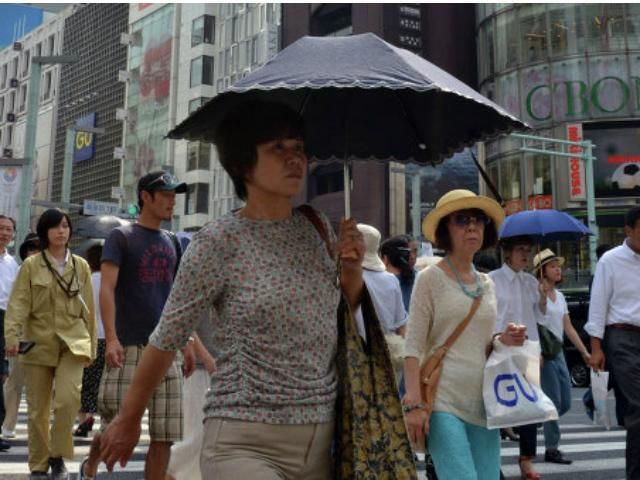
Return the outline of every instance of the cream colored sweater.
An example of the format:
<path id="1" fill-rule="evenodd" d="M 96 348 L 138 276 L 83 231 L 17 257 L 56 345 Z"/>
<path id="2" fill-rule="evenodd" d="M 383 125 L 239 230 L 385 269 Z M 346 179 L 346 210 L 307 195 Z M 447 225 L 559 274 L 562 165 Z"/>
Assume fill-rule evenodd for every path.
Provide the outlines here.
<path id="1" fill-rule="evenodd" d="M 434 411 L 450 413 L 469 423 L 486 427 L 486 417 L 482 394 L 483 376 L 486 359 L 486 348 L 492 338 L 497 315 L 494 285 L 487 275 L 480 274 L 484 293 L 481 303 L 474 317 L 444 358 L 442 373 L 436 397 Z M 410 305 L 409 320 L 407 325 L 405 357 L 417 357 L 421 362 L 438 347 L 443 344 L 456 327 L 468 314 L 473 300 L 464 294 L 457 282 L 447 276 L 441 268 L 435 265 L 419 273 L 416 279 Z"/>

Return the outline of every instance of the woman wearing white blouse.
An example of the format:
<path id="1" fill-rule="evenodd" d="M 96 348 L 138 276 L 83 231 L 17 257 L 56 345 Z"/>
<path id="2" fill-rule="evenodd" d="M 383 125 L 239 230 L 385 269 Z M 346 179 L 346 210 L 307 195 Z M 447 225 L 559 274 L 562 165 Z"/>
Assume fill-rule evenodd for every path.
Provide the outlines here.
<path id="1" fill-rule="evenodd" d="M 544 392 L 553 401 L 560 416 L 567 412 L 571 406 L 571 382 L 562 347 L 563 332 L 580 352 L 585 362 L 589 365 L 590 355 L 571 322 L 565 297 L 556 287 L 562 281 L 562 272 L 561 268 L 564 263 L 564 258 L 556 256 L 554 252 L 549 249 L 545 249 L 536 255 L 533 262 L 534 272 L 540 283 L 540 292 L 547 297 L 546 314 L 540 317 L 538 324 L 554 337 L 550 340 L 557 343 L 558 351 L 551 354 L 545 354 L 543 347 L 544 360 L 541 371 L 541 385 Z M 566 459 L 558 449 L 560 437 L 559 425 L 557 420 L 552 420 L 544 423 L 545 453 L 545 461 L 549 462 L 570 464 L 571 460 Z M 544 343 L 545 335 L 541 334 L 541 342 Z"/>

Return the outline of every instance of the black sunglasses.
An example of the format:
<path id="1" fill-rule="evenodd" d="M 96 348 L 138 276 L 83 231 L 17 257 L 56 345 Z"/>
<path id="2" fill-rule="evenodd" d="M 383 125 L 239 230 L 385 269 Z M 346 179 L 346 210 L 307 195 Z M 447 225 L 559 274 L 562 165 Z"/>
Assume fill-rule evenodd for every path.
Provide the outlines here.
<path id="1" fill-rule="evenodd" d="M 481 224 L 484 226 L 491 224 L 491 219 L 487 215 L 482 212 L 475 213 L 456 213 L 450 216 L 451 222 L 459 226 L 468 226 L 472 221 L 476 224 Z"/>

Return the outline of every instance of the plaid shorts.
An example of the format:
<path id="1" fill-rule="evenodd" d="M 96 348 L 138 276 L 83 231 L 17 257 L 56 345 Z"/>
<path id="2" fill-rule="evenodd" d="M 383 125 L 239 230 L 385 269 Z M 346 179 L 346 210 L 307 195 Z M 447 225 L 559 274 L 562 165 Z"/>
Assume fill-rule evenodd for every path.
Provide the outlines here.
<path id="1" fill-rule="evenodd" d="M 182 440 L 183 430 L 182 391 L 182 373 L 178 362 L 174 361 L 160 384 L 156 389 L 147 407 L 150 439 L 157 442 L 176 442 Z M 101 417 L 103 426 L 107 425 L 116 415 L 131 381 L 135 369 L 141 358 L 144 346 L 125 346 L 124 351 L 124 360 L 122 368 L 110 368 L 106 366 L 101 379 L 98 398 L 98 412 Z"/>

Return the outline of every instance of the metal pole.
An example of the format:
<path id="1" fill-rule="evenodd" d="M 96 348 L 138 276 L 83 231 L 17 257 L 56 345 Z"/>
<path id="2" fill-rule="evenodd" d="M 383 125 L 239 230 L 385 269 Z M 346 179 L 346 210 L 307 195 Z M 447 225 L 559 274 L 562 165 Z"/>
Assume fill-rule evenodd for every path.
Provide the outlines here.
<path id="1" fill-rule="evenodd" d="M 41 73 L 42 68 L 40 63 L 32 59 L 30 79 L 28 85 L 27 110 L 25 127 L 24 148 L 24 158 L 26 162 L 22 169 L 22 174 L 18 216 L 17 225 L 16 245 L 21 244 L 29 231 L 31 216 L 31 205 L 33 182 L 33 163 L 35 162 L 37 117 L 39 108 L 39 100 Z"/>
<path id="2" fill-rule="evenodd" d="M 71 183 L 73 164 L 73 150 L 76 132 L 73 128 L 67 128 L 64 155 L 63 175 L 62 182 L 61 201 L 65 203 L 70 203 Z"/>
<path id="3" fill-rule="evenodd" d="M 421 173 L 419 168 L 411 175 L 412 187 L 412 204 L 411 208 L 412 226 L 412 236 L 417 242 L 420 237 L 421 228 Z"/>
<path id="4" fill-rule="evenodd" d="M 347 219 L 351 217 L 350 187 L 350 170 L 349 172 L 350 161 L 345 160 L 343 166 L 344 195 L 345 203 L 345 218 Z"/>
<path id="5" fill-rule="evenodd" d="M 596 217 L 595 204 L 595 194 L 593 164 L 594 158 L 592 154 L 593 150 L 593 145 L 591 140 L 582 142 L 583 150 L 581 155 L 582 159 L 585 163 L 585 172 L 587 187 L 587 206 L 588 226 L 593 234 L 589 238 L 589 248 L 590 268 L 591 274 L 594 274 L 597 261 L 596 249 L 598 244 L 599 234 Z"/>

